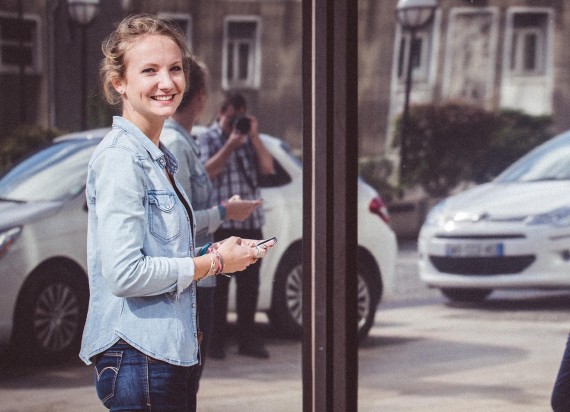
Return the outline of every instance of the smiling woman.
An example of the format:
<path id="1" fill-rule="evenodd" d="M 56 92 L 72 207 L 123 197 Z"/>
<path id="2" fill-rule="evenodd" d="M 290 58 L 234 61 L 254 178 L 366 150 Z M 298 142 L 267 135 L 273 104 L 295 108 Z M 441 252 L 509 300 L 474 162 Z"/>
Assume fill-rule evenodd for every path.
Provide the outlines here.
<path id="1" fill-rule="evenodd" d="M 195 244 L 195 216 L 189 200 L 174 175 L 178 168 L 177 161 L 159 139 L 166 118 L 175 113 L 186 87 L 190 55 L 180 32 L 166 20 L 147 15 L 134 15 L 123 20 L 103 45 L 104 58 L 101 70 L 105 94 L 110 103 L 121 103 L 123 115 L 114 117 L 112 129 L 98 145 L 89 161 L 86 188 L 88 215 L 87 251 L 90 297 L 80 356 L 88 364 L 95 363 L 97 393 L 105 407 L 114 410 L 179 410 L 192 411 L 196 410 L 197 372 L 200 361 L 199 334 L 196 312 L 196 281 L 222 273 L 235 273 L 255 262 L 255 241 L 231 237 L 202 248 Z"/>

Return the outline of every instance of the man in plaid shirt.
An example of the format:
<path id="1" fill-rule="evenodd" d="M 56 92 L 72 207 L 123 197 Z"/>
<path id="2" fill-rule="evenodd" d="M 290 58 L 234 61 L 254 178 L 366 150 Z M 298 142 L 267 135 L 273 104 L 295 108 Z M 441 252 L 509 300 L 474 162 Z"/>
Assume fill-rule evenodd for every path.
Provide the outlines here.
<path id="1" fill-rule="evenodd" d="M 257 121 L 253 116 L 246 116 L 246 102 L 241 94 L 227 96 L 221 107 L 219 117 L 199 139 L 202 160 L 213 185 L 212 204 L 219 204 L 235 195 L 245 200 L 261 199 L 258 184 L 258 174 L 274 174 L 273 158 L 260 140 Z M 246 268 L 236 279 L 237 285 L 238 342 L 240 354 L 260 358 L 268 358 L 269 354 L 255 331 L 254 323 L 259 289 L 259 275 L 260 261 Z M 227 320 L 229 278 L 219 276 L 217 280 L 214 309 L 214 321 L 209 352 L 210 357 L 221 359 L 225 357 L 225 347 Z M 231 220 L 224 222 L 214 235 L 216 241 L 232 236 L 237 236 L 249 239 L 263 239 L 261 229 L 264 222 L 263 210 L 260 206 L 245 220 L 241 222 Z"/>

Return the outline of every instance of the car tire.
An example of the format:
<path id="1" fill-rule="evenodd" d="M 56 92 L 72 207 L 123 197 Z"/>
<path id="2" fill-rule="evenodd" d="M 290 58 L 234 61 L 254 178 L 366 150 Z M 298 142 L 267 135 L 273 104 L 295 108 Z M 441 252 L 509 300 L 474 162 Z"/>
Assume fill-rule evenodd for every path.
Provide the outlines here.
<path id="1" fill-rule="evenodd" d="M 269 314 L 269 319 L 273 330 L 281 336 L 292 338 L 300 338 L 302 334 L 302 286 L 303 280 L 302 255 L 300 247 L 291 250 L 282 259 L 275 276 L 272 304 Z M 381 292 L 378 270 L 370 266 L 366 259 L 358 258 L 358 285 L 357 289 L 358 299 L 358 335 L 360 343 L 365 339 L 374 323 L 375 315 Z"/>
<path id="2" fill-rule="evenodd" d="M 472 289 L 450 288 L 442 288 L 441 291 L 444 296 L 450 300 L 456 302 L 480 302 L 484 300 L 492 293 L 492 289 Z"/>
<path id="3" fill-rule="evenodd" d="M 86 277 L 64 266 L 46 268 L 40 273 L 31 277 L 23 291 L 19 302 L 14 334 L 12 341 L 13 352 L 24 360 L 42 363 L 50 363 L 60 361 L 78 353 L 87 311 L 89 293 Z"/>

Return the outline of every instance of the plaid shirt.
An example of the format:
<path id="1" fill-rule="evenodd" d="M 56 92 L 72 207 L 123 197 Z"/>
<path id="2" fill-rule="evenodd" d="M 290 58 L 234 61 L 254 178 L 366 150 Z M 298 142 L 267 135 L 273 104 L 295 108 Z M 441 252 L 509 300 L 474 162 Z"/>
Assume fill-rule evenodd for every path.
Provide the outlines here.
<path id="1" fill-rule="evenodd" d="M 219 204 L 237 193 L 243 200 L 252 200 L 261 198 L 258 184 L 257 159 L 254 147 L 249 140 L 245 144 L 235 150 L 230 156 L 223 171 L 212 180 L 213 189 L 212 198 L 213 204 Z M 202 162 L 204 163 L 222 148 L 229 136 L 223 136 L 223 132 L 218 123 L 214 122 L 206 132 L 199 137 L 199 142 Z M 229 220 L 222 224 L 220 228 L 231 229 L 261 229 L 264 219 L 262 208 L 258 207 L 244 222 Z"/>

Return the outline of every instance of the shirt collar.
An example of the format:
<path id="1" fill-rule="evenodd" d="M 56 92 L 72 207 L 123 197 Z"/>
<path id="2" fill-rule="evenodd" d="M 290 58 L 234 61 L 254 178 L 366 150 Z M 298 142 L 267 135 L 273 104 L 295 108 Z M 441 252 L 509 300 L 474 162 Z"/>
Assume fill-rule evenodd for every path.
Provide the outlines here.
<path id="1" fill-rule="evenodd" d="M 141 144 L 149 154 L 152 159 L 162 168 L 168 167 L 168 171 L 171 173 L 175 173 L 178 169 L 178 165 L 175 158 L 167 148 L 160 142 L 158 147 L 136 126 L 131 122 L 123 117 L 119 116 L 113 116 L 113 123 L 112 127 L 122 129 L 134 137 L 137 142 Z"/>

